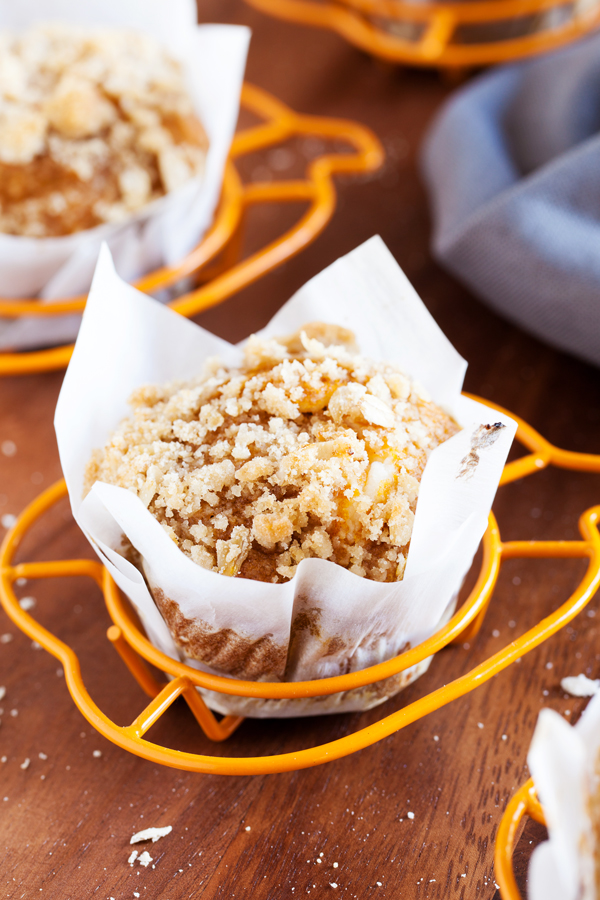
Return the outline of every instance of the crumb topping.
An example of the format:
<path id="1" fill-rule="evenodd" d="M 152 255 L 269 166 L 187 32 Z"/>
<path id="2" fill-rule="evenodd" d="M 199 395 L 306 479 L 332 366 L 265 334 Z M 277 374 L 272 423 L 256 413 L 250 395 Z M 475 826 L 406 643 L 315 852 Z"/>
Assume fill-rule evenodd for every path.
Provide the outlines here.
<path id="1" fill-rule="evenodd" d="M 281 583 L 293 577 L 301 560 L 312 557 L 331 560 L 358 575 L 379 581 L 397 581 L 403 577 L 422 472 L 430 451 L 459 430 L 458 425 L 394 364 L 371 361 L 359 355 L 351 332 L 336 326 L 313 322 L 291 337 L 266 340 L 253 336 L 245 343 L 243 364 L 237 369 L 225 369 L 217 359 L 207 360 L 204 373 L 192 382 L 142 387 L 131 396 L 132 416 L 123 421 L 103 450 L 96 451 L 86 468 L 85 493 L 96 480 L 123 487 L 135 492 L 181 550 L 200 566 L 227 575 Z"/>
<path id="2" fill-rule="evenodd" d="M 87 29 L 61 24 L 36 25 L 19 35 L 0 31 L 0 232 L 36 237 L 60 236 L 108 222 L 119 222 L 203 171 L 208 141 L 194 113 L 181 68 L 151 36 L 135 32 L 110 29 Z"/>

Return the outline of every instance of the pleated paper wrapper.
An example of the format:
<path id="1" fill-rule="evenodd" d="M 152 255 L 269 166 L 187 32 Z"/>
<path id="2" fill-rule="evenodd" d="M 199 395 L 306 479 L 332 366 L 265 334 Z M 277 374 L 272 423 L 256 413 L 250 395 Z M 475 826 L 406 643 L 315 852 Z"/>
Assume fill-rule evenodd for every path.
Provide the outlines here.
<path id="1" fill-rule="evenodd" d="M 182 66 L 194 108 L 210 141 L 203 173 L 152 203 L 123 223 L 107 224 L 62 237 L 36 238 L 0 234 L 0 296 L 5 298 L 40 297 L 49 302 L 88 291 L 102 242 L 108 242 L 119 274 L 131 281 L 160 266 L 174 264 L 198 244 L 211 222 L 220 193 L 224 167 L 237 121 L 241 88 L 250 33 L 246 27 L 215 25 L 198 26 L 194 0 L 7 0 L 0 0 L 0 30 L 20 31 L 35 24 L 51 22 L 135 30 L 155 37 Z M 80 316 L 0 318 L 0 348 L 30 348 L 74 339 L 79 328 Z"/>
<path id="2" fill-rule="evenodd" d="M 116 275 L 106 247 L 101 253 L 79 336 L 58 403 L 55 422 L 61 460 L 75 518 L 116 581 L 134 605 L 152 642 L 170 657 L 187 660 L 182 635 L 195 647 L 192 664 L 204 670 L 251 680 L 309 680 L 356 671 L 388 659 L 432 634 L 454 608 L 456 597 L 486 527 L 487 518 L 516 426 L 512 419 L 460 395 L 466 365 L 438 327 L 381 240 L 376 236 L 326 269 L 300 289 L 259 334 L 269 337 L 289 334 L 315 319 L 343 326 L 355 332 L 363 356 L 397 364 L 429 391 L 434 401 L 454 416 L 464 429 L 433 451 L 423 473 L 404 579 L 391 584 L 367 580 L 325 559 L 303 559 L 290 582 L 277 584 L 228 577 L 201 568 L 179 550 L 134 492 L 97 482 L 82 501 L 84 469 L 94 449 L 102 447 L 128 411 L 127 400 L 135 387 L 198 376 L 206 357 L 218 355 L 229 366 L 241 363 L 241 350 L 216 337 L 135 290 Z M 399 690 L 428 668 L 429 659 L 410 670 L 374 685 L 323 698 L 283 700 L 245 699 L 205 692 L 212 709 L 260 717 L 304 715 L 371 708 Z M 143 574 L 120 554 L 124 534 L 143 559 Z M 495 442 L 477 452 L 481 425 L 501 423 Z M 153 600 L 153 594 L 169 613 L 172 635 Z"/>
<path id="3" fill-rule="evenodd" d="M 528 763 L 547 822 L 549 839 L 535 849 L 530 862 L 528 900 L 598 900 L 600 875 L 600 695 L 596 694 L 574 727 L 554 711 L 547 708 L 541 711 L 528 756 Z"/>

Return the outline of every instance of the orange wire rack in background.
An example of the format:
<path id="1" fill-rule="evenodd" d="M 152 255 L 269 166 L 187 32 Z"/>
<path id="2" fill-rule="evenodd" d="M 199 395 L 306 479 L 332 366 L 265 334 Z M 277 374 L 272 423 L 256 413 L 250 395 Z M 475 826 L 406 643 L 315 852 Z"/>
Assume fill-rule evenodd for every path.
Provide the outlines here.
<path id="1" fill-rule="evenodd" d="M 145 276 L 135 284 L 140 290 L 151 292 L 171 287 L 191 276 L 207 283 L 172 301 L 170 305 L 182 315 L 190 317 L 220 303 L 298 253 L 319 235 L 333 215 L 336 203 L 333 174 L 371 173 L 383 163 L 383 149 L 374 134 L 364 127 L 351 121 L 298 114 L 265 91 L 246 83 L 242 88 L 241 103 L 243 108 L 264 121 L 239 132 L 234 137 L 225 173 L 220 203 L 211 227 L 198 246 L 176 265 L 162 268 Z M 256 182 L 243 184 L 233 161 L 244 155 L 267 149 L 290 139 L 303 136 L 350 145 L 353 153 L 324 152 L 308 163 L 305 178 Z M 262 203 L 288 203 L 305 202 L 309 207 L 294 226 L 270 244 L 240 262 L 235 259 L 240 243 L 244 212 L 251 206 Z M 74 345 L 66 345 L 49 349 L 19 352 L 0 352 L 0 375 L 24 374 L 66 368 Z M 0 317 L 17 318 L 28 316 L 50 317 L 81 313 L 85 305 L 85 296 L 49 302 L 33 299 L 0 299 Z M 220 255 L 223 263 L 211 272 L 207 269 Z"/>
<path id="2" fill-rule="evenodd" d="M 272 683 L 245 681 L 205 673 L 172 659 L 156 649 L 139 629 L 126 602 L 100 562 L 85 559 L 15 563 L 14 558 L 22 538 L 43 513 L 66 494 L 64 482 L 57 483 L 32 502 L 6 536 L 0 551 L 0 601 L 15 624 L 62 662 L 69 691 L 82 714 L 103 736 L 130 752 L 157 763 L 196 772 L 237 775 L 281 772 L 319 765 L 361 750 L 475 689 L 561 629 L 585 607 L 600 586 L 600 505 L 584 511 L 579 520 L 581 540 L 559 541 L 502 541 L 493 513 L 483 540 L 483 561 L 475 587 L 453 618 L 428 640 L 388 661 L 342 676 L 304 682 Z M 516 557 L 588 559 L 586 574 L 568 600 L 533 628 L 468 673 L 361 730 L 321 746 L 290 753 L 261 757 L 216 757 L 179 751 L 147 741 L 144 735 L 182 694 L 208 738 L 218 741 L 226 739 L 243 719 L 229 715 L 218 722 L 195 687 L 237 696 L 274 699 L 325 696 L 371 684 L 404 671 L 448 645 L 470 639 L 480 630 L 503 560 Z M 143 690 L 153 699 L 129 726 L 120 726 L 111 721 L 93 701 L 82 680 L 78 658 L 72 649 L 42 626 L 20 607 L 12 586 L 18 578 L 35 579 L 84 575 L 94 580 L 101 587 L 113 625 L 108 630 L 108 637 Z M 600 455 L 574 453 L 555 447 L 518 417 L 517 438 L 530 452 L 505 466 L 500 484 L 509 483 L 551 465 L 573 470 L 600 472 Z M 148 667 L 148 662 L 166 674 L 168 681 L 159 683 Z"/>
<path id="3" fill-rule="evenodd" d="M 499 884 L 502 900 L 521 900 L 521 895 L 518 889 L 512 865 L 512 858 L 519 826 L 522 819 L 526 814 L 542 825 L 546 825 L 543 810 L 538 800 L 533 782 L 530 778 L 518 791 L 510 801 L 503 816 L 498 831 L 495 848 L 495 876 Z"/>
<path id="4" fill-rule="evenodd" d="M 465 2 L 409 2 L 405 0 L 245 0 L 248 4 L 263 12 L 284 20 L 335 31 L 356 47 L 390 62 L 419 66 L 464 69 L 519 59 L 546 52 L 580 38 L 600 26 L 600 3 L 577 0 L 469 0 Z"/>

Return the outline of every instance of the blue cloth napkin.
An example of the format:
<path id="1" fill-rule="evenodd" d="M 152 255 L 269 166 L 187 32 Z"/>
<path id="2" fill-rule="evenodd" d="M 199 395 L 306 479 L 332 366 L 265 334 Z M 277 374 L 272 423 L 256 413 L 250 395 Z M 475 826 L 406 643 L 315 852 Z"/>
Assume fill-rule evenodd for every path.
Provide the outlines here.
<path id="1" fill-rule="evenodd" d="M 430 192 L 434 223 L 433 251 L 438 260 L 498 312 L 549 343 L 600 366 L 600 37 L 594 37 L 547 57 L 493 70 L 455 93 L 437 116 L 425 141 L 422 158 L 424 176 Z"/>

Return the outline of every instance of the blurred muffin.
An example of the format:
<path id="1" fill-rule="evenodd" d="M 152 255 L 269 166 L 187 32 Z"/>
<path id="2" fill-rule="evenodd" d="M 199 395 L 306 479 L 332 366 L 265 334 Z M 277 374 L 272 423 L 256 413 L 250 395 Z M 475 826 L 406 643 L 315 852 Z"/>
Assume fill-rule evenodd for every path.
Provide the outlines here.
<path id="1" fill-rule="evenodd" d="M 204 130 L 197 118 L 179 66 L 152 37 L 140 33 L 108 29 L 86 29 L 60 24 L 36 26 L 20 34 L 0 33 L 0 232 L 31 237 L 52 237 L 66 235 L 105 223 L 121 222 L 203 171 L 208 143 Z"/>
<path id="2" fill-rule="evenodd" d="M 312 323 L 291 337 L 266 340 L 252 336 L 245 345 L 243 364 L 237 369 L 225 368 L 215 358 L 194 382 L 142 387 L 131 396 L 132 416 L 123 421 L 105 448 L 97 452 L 87 466 L 85 492 L 98 480 L 134 491 L 179 548 L 201 567 L 223 574 L 277 583 L 292 579 L 301 560 L 312 557 L 330 560 L 360 576 L 386 583 L 402 579 L 411 536 L 420 480 L 430 451 L 458 431 L 460 427 L 394 365 L 361 358 L 352 333 L 337 326 Z"/>

